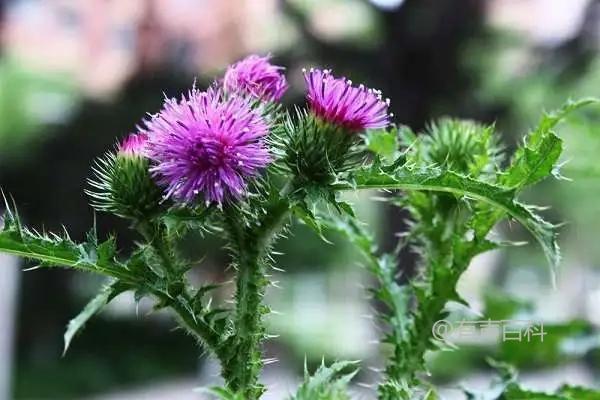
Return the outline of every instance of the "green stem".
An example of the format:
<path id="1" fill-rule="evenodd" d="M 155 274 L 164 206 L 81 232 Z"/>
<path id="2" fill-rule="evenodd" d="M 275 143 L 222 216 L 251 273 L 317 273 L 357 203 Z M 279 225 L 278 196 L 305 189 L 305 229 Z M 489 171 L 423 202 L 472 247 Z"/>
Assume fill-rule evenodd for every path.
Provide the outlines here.
<path id="1" fill-rule="evenodd" d="M 219 345 L 220 334 L 216 331 L 200 317 L 196 316 L 190 308 L 191 298 L 186 289 L 188 285 L 185 281 L 185 277 L 178 271 L 176 253 L 173 244 L 169 239 L 161 226 L 148 221 L 139 221 L 136 225 L 137 229 L 147 242 L 156 252 L 166 275 L 167 287 L 174 287 L 179 288 L 177 296 L 168 295 L 162 291 L 150 289 L 153 294 L 162 302 L 170 307 L 175 314 L 179 324 L 200 342 L 202 343 L 221 360 L 222 356 Z"/>
<path id="2" fill-rule="evenodd" d="M 457 243 L 455 237 L 464 235 L 465 227 L 470 225 L 457 217 L 455 207 L 446 208 L 439 199 L 435 204 L 435 218 L 423 220 L 416 217 L 417 221 L 424 227 L 422 231 L 423 239 L 422 244 L 425 256 L 425 276 L 423 283 L 427 284 L 427 292 L 419 296 L 406 339 L 395 343 L 395 359 L 386 369 L 387 380 L 379 387 L 381 400 L 404 399 L 411 399 L 415 390 L 422 387 L 422 382 L 417 375 L 425 370 L 424 357 L 427 350 L 436 348 L 432 343 L 432 339 L 439 339 L 440 332 L 435 332 L 437 322 L 446 319 L 445 305 L 451 300 L 458 301 L 456 286 L 461 276 L 475 256 L 485 249 L 485 245 L 476 238 L 471 241 L 461 241 Z M 398 386 L 385 386 L 391 380 L 401 383 L 400 387 L 408 388 L 398 390 Z"/>
<path id="3" fill-rule="evenodd" d="M 226 221 L 233 245 L 236 250 L 237 271 L 236 284 L 236 309 L 234 321 L 235 333 L 231 336 L 228 348 L 229 356 L 222 365 L 222 374 L 228 386 L 233 390 L 240 393 L 248 400 L 254 400 L 259 398 L 265 390 L 264 386 L 257 381 L 263 364 L 261 344 L 265 337 L 265 329 L 263 325 L 263 315 L 268 314 L 268 309 L 262 302 L 268 282 L 266 275 L 266 265 L 265 260 L 273 238 L 279 230 L 289 210 L 289 203 L 285 200 L 279 200 L 269 208 L 259 224 L 253 227 L 243 227 L 234 208 L 225 211 Z"/>
<path id="4" fill-rule="evenodd" d="M 156 252 L 161 261 L 164 271 L 168 278 L 172 278 L 176 276 L 177 270 L 176 261 L 173 255 L 174 255 L 173 246 L 171 242 L 167 237 L 163 227 L 158 224 L 148 221 L 138 221 L 136 224 L 136 228 L 146 241 Z"/>
<path id="5" fill-rule="evenodd" d="M 258 254 L 250 255 L 240 258 L 239 270 L 237 279 L 236 292 L 235 339 L 232 347 L 234 351 L 231 358 L 223 369 L 224 376 L 230 387 L 235 391 L 239 391 L 248 399 L 258 399 L 264 390 L 264 386 L 258 383 L 258 378 L 262 365 L 262 356 L 260 346 L 265 334 L 261 316 L 267 312 L 262 305 L 262 300 L 267 284 L 264 271 L 264 266 L 258 259 Z"/>
<path id="6" fill-rule="evenodd" d="M 159 299 L 169 306 L 176 316 L 176 318 L 181 326 L 196 339 L 203 344 L 221 360 L 222 355 L 219 346 L 219 341 L 220 335 L 209 325 L 201 319 L 196 317 L 185 305 L 181 300 L 172 298 L 160 291 L 153 290 L 152 293 Z"/>

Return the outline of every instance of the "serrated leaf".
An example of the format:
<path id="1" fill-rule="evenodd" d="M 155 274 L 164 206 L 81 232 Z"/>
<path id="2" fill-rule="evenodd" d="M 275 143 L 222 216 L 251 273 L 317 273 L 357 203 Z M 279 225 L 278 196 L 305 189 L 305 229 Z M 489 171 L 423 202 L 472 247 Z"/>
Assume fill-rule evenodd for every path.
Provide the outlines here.
<path id="1" fill-rule="evenodd" d="M 366 133 L 364 138 L 367 149 L 380 156 L 386 161 L 391 162 L 395 160 L 398 155 L 399 143 L 397 129 L 392 129 L 388 130 L 382 129 L 377 130 L 371 130 Z"/>
<path id="2" fill-rule="evenodd" d="M 88 242 L 76 243 L 66 235 L 62 236 L 40 233 L 22 226 L 17 215 L 9 209 L 4 216 L 4 225 L 0 231 L 0 252 L 11 254 L 39 262 L 41 266 L 50 267 L 67 267 L 90 272 L 94 272 L 126 280 L 134 279 L 123 266 L 114 260 L 114 243 L 112 239 L 98 245 L 96 237 L 88 237 Z"/>
<path id="3" fill-rule="evenodd" d="M 342 361 L 344 362 L 337 362 L 328 367 L 323 363 L 311 377 L 305 369 L 305 376 L 304 381 L 294 396 L 290 397 L 290 400 L 350 400 L 347 390 L 347 385 L 357 372 L 357 362 Z"/>
<path id="4" fill-rule="evenodd" d="M 101 311 L 104 306 L 111 300 L 119 294 L 128 289 L 128 288 L 119 281 L 113 281 L 103 287 L 100 291 L 84 308 L 77 316 L 69 321 L 64 337 L 64 345 L 63 356 L 66 354 L 71 342 L 74 337 L 94 315 Z"/>
<path id="5" fill-rule="evenodd" d="M 378 255 L 378 247 L 373 236 L 368 233 L 361 225 L 359 221 L 347 215 L 340 215 L 330 214 L 321 218 L 322 225 L 329 229 L 337 231 L 345 235 L 352 244 L 354 244 L 366 260 L 366 267 L 377 279 L 380 287 L 372 290 L 374 296 L 388 306 L 391 312 L 391 316 L 398 325 L 393 328 L 399 331 L 396 333 L 403 335 L 405 330 L 404 321 L 408 307 L 409 295 L 407 287 L 402 287 L 396 282 L 397 260 L 395 256 L 391 254 Z"/>
<path id="6" fill-rule="evenodd" d="M 105 241 L 97 245 L 96 252 L 97 260 L 101 260 L 103 262 L 108 262 L 114 259 L 117 253 L 116 246 L 116 242 L 115 238 L 111 236 Z"/>
<path id="7" fill-rule="evenodd" d="M 353 179 L 356 187 L 360 189 L 380 189 L 446 192 L 480 201 L 507 214 L 519 222 L 534 236 L 541 246 L 554 272 L 560 260 L 560 254 L 556 238 L 555 227 L 515 199 L 515 191 L 435 167 L 412 168 L 405 165 L 393 174 L 367 168 L 360 170 L 353 174 Z M 338 189 L 351 189 L 350 185 L 338 185 Z"/>
<path id="8" fill-rule="evenodd" d="M 325 237 L 322 224 L 319 218 L 309 208 L 299 203 L 292 208 L 292 212 L 307 226 L 313 230 L 325 243 L 331 244 L 331 242 Z"/>
<path id="9" fill-rule="evenodd" d="M 378 256 L 378 247 L 373 236 L 365 230 L 359 221 L 347 214 L 337 214 L 332 213 L 322 217 L 322 224 L 329 229 L 343 233 L 358 249 L 366 261 L 365 267 L 377 279 L 377 286 L 368 290 L 375 299 L 383 303 L 385 310 L 379 309 L 378 316 L 389 329 L 382 342 L 389 344 L 393 347 L 393 354 L 386 368 L 387 379 L 395 378 L 396 373 L 391 370 L 399 363 L 398 359 L 403 357 L 402 347 L 408 334 L 410 321 L 409 314 L 409 304 L 411 296 L 411 288 L 407 285 L 399 285 L 396 278 L 398 265 L 397 256 L 385 253 Z"/>
<path id="10" fill-rule="evenodd" d="M 517 152 L 517 159 L 510 167 L 502 182 L 506 186 L 520 189 L 538 182 L 551 175 L 559 158 L 562 153 L 563 147 L 562 139 L 561 139 L 553 133 L 548 133 L 540 145 L 534 148 L 524 147 Z"/>
<path id="11" fill-rule="evenodd" d="M 505 186 L 520 190 L 527 186 L 532 185 L 553 174 L 556 165 L 562 152 L 562 140 L 554 133 L 553 129 L 572 112 L 590 104 L 598 103 L 593 99 L 584 99 L 577 101 L 569 101 L 556 111 L 544 114 L 535 129 L 529 133 L 521 147 L 517 149 L 510 165 L 501 178 L 501 183 Z"/>
<path id="12" fill-rule="evenodd" d="M 169 233 L 181 234 L 190 229 L 201 232 L 212 229 L 209 223 L 210 216 L 214 210 L 214 206 L 204 207 L 199 206 L 195 208 L 185 207 L 172 207 L 160 216 L 161 220 L 165 225 Z"/>

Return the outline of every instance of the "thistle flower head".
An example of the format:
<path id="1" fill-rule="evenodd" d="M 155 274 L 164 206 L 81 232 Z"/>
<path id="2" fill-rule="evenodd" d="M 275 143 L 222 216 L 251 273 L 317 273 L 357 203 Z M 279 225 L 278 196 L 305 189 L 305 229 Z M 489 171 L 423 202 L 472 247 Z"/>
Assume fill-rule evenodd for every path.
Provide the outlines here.
<path id="1" fill-rule="evenodd" d="M 288 87 L 283 71 L 283 67 L 270 64 L 268 56 L 251 55 L 230 66 L 227 70 L 224 77 L 223 84 L 226 91 L 234 93 L 236 92 L 248 94 L 259 99 L 264 100 L 279 101 Z"/>
<path id="2" fill-rule="evenodd" d="M 136 134 L 131 134 L 125 138 L 118 144 L 117 149 L 118 154 L 124 156 L 143 156 L 145 153 L 145 149 L 148 138 L 145 133 L 140 133 Z"/>
<path id="3" fill-rule="evenodd" d="M 389 119 L 392 115 L 388 113 L 389 99 L 383 100 L 380 92 L 366 87 L 362 84 L 357 87 L 352 86 L 352 81 L 345 78 L 337 78 L 332 75 L 330 70 L 311 69 L 308 71 L 304 70 L 304 76 L 308 90 L 307 99 L 312 113 L 329 123 L 343 127 L 352 132 L 358 132 L 368 128 L 382 128 L 388 125 Z"/>
<path id="4" fill-rule="evenodd" d="M 191 203 L 201 195 L 206 202 L 214 202 L 221 203 L 228 198 L 239 198 L 244 194 L 247 184 L 247 179 L 258 174 L 259 170 L 267 165 L 271 159 L 265 141 L 268 130 L 268 125 L 259 113 L 251 108 L 249 101 L 242 97 L 233 95 L 225 98 L 221 90 L 212 88 L 204 93 L 194 88 L 178 101 L 174 99 L 167 99 L 161 111 L 146 122 L 145 132 L 148 136 L 147 154 L 153 163 L 151 170 L 159 183 L 166 187 L 166 196 L 183 203 Z"/>

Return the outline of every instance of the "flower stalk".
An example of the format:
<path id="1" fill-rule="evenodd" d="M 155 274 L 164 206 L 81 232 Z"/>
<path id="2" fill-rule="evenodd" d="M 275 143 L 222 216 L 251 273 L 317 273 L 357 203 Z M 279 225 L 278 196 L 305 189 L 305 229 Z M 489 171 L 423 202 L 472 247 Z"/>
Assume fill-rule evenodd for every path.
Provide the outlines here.
<path id="1" fill-rule="evenodd" d="M 266 389 L 258 381 L 260 372 L 263 366 L 261 346 L 266 334 L 262 317 L 270 311 L 263 303 L 264 294 L 269 282 L 267 273 L 269 252 L 272 242 L 282 228 L 283 223 L 289 211 L 289 203 L 281 198 L 272 204 L 255 224 L 245 226 L 239 222 L 243 219 L 237 209 L 232 207 L 224 211 L 224 219 L 234 255 L 236 271 L 236 285 L 234 327 L 235 334 L 228 339 L 229 356 L 223 364 L 222 373 L 228 387 L 250 400 L 258 399 Z"/>

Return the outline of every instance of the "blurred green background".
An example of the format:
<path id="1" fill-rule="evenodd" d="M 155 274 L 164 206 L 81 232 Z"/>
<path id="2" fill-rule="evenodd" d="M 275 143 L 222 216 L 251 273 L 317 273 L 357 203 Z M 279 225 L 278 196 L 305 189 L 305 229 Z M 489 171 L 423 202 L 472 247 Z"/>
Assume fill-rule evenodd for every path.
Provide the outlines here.
<path id="1" fill-rule="evenodd" d="M 0 188 L 14 198 L 28 225 L 55 231 L 65 226 L 74 238 L 82 238 L 95 219 L 83 193 L 91 161 L 132 130 L 148 112 L 157 112 L 165 95 L 174 97 L 197 80 L 203 87 L 230 63 L 250 53 L 272 54 L 276 63 L 286 66 L 291 88 L 284 100 L 287 104 L 304 104 L 301 67 L 322 66 L 381 90 L 391 101 L 396 122 L 420 129 L 433 119 L 447 115 L 494 122 L 505 146 L 510 150 L 545 110 L 556 108 L 568 98 L 600 96 L 600 0 L 20 0 L 0 1 Z M 445 389 L 444 396 L 458 399 L 457 382 L 485 388 L 492 374 L 484 359 L 490 356 L 517 364 L 530 388 L 551 390 L 566 382 L 594 386 L 600 381 L 600 248 L 596 243 L 600 228 L 600 108 L 574 115 L 559 131 L 566 144 L 564 173 L 572 182 L 546 181 L 525 197 L 534 202 L 552 207 L 546 213 L 551 220 L 568 222 L 562 230 L 563 263 L 554 289 L 542 254 L 534 245 L 493 253 L 477 259 L 460 282 L 460 290 L 475 311 L 457 310 L 456 318 L 529 319 L 544 322 L 548 334 L 543 343 L 515 343 L 484 335 L 460 343 L 455 351 L 430 354 L 431 379 Z M 61 357 L 63 328 L 102 282 L 96 278 L 58 270 L 17 273 L 16 260 L 2 257 L 0 275 L 0 399 L 201 399 L 191 388 L 216 382 L 217 369 L 164 314 L 149 314 L 152 305 L 123 294 L 76 339 L 66 356 Z M 356 398 L 374 398 L 368 386 L 378 378 L 373 368 L 382 366 L 381 350 L 375 341 L 382 331 L 370 317 L 373 307 L 363 288 L 371 282 L 348 245 L 334 235 L 326 245 L 300 224 L 279 245 L 277 286 L 268 291 L 268 303 L 278 312 L 269 317 L 269 331 L 279 336 L 267 344 L 267 355 L 279 360 L 265 369 L 265 381 L 272 387 L 265 399 L 282 399 L 297 384 L 305 358 L 310 366 L 324 359 L 363 359 Z M 368 194 L 350 198 L 388 249 L 395 245 L 394 233 L 405 230 L 405 213 L 378 203 Z M 218 239 L 189 238 L 185 249 L 194 257 L 206 256 L 191 275 L 196 280 L 228 281 L 227 255 L 215 250 Z M 122 221 L 103 215 L 96 216 L 101 236 L 116 232 L 120 246 L 130 249 L 135 239 Z M 528 239 L 517 226 L 499 227 L 500 236 L 518 240 Z M 399 267 L 407 274 L 414 270 L 415 256 L 406 252 Z M 228 284 L 219 295 L 224 300 L 232 291 Z"/>

